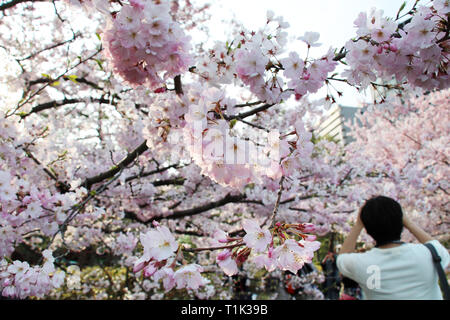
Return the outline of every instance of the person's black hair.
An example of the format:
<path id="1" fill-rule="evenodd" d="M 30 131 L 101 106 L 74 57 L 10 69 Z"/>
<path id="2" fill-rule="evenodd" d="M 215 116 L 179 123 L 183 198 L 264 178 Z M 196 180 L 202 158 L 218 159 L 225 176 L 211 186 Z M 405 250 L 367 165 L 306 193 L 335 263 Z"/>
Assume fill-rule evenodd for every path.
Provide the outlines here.
<path id="1" fill-rule="evenodd" d="M 401 235 L 403 228 L 403 214 L 402 209 L 399 203 L 393 199 L 383 196 L 377 196 L 366 201 L 361 210 L 360 218 L 367 232 L 376 242 L 377 246 L 381 246 L 385 244 L 400 240 Z"/>

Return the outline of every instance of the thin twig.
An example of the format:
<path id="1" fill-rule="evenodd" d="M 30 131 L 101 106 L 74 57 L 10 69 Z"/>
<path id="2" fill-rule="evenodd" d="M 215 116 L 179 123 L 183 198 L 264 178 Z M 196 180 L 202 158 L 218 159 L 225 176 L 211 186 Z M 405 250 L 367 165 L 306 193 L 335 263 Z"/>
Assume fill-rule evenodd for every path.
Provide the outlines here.
<path id="1" fill-rule="evenodd" d="M 285 179 L 285 175 L 281 177 L 279 185 L 280 185 L 275 206 L 272 213 L 271 220 L 271 228 L 274 228 L 275 224 L 275 220 L 278 210 L 280 203 L 283 190 L 283 184 Z"/>

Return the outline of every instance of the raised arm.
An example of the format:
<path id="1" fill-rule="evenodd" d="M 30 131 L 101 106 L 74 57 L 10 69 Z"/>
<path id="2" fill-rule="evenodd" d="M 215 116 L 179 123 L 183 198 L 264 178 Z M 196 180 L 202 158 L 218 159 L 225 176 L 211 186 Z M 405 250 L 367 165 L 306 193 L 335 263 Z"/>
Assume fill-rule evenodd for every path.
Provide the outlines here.
<path id="1" fill-rule="evenodd" d="M 434 240 L 432 237 L 419 226 L 412 221 L 404 214 L 403 217 L 403 223 L 404 227 L 410 231 L 417 239 L 420 243 L 425 243 Z"/>
<path id="2" fill-rule="evenodd" d="M 350 232 L 344 242 L 339 253 L 341 254 L 346 253 L 351 253 L 355 251 L 356 243 L 357 239 L 359 236 L 361 232 L 364 227 L 362 222 L 360 218 L 360 213 L 358 213 L 358 217 L 355 224 L 352 228 Z"/>

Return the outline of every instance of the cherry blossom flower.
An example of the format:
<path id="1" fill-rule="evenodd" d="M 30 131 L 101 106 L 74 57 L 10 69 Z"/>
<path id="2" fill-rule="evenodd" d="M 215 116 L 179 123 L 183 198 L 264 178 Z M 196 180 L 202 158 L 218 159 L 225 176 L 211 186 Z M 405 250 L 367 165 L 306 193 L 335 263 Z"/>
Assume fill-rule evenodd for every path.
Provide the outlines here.
<path id="1" fill-rule="evenodd" d="M 320 36 L 320 34 L 316 32 L 304 32 L 306 33 L 302 36 L 298 37 L 298 39 L 304 42 L 309 46 L 307 47 L 317 47 L 321 46 L 321 44 L 316 42 L 319 40 Z"/>
<path id="2" fill-rule="evenodd" d="M 240 77 L 246 79 L 251 78 L 264 73 L 265 67 L 268 62 L 268 58 L 263 56 L 261 52 L 255 49 L 249 51 L 239 50 L 236 56 L 236 69 Z"/>
<path id="3" fill-rule="evenodd" d="M 142 244 L 144 247 L 144 256 L 147 258 L 153 258 L 159 261 L 165 260 L 172 256 L 178 248 L 178 244 L 168 228 L 164 226 L 158 226 L 155 230 L 151 230 L 146 233 L 141 235 L 140 239 Z"/>
<path id="4" fill-rule="evenodd" d="M 255 263 L 258 268 L 262 268 L 264 267 L 268 272 L 272 272 L 278 267 L 277 262 L 273 254 L 273 247 L 270 247 L 268 253 L 266 254 L 258 255 L 254 257 L 253 256 L 252 262 Z"/>
<path id="5" fill-rule="evenodd" d="M 284 73 L 286 77 L 293 78 L 300 78 L 303 73 L 304 68 L 305 64 L 303 60 L 301 59 L 300 58 L 296 52 L 290 52 L 288 58 L 285 58 L 280 61 L 284 68 Z"/>
<path id="6" fill-rule="evenodd" d="M 43 214 L 43 210 L 41 206 L 41 203 L 36 201 L 37 202 L 33 202 L 28 205 L 27 206 L 26 212 L 29 216 L 30 218 L 35 219 L 39 217 Z"/>
<path id="7" fill-rule="evenodd" d="M 160 269 L 155 273 L 153 277 L 155 281 L 158 281 L 162 279 L 163 285 L 165 290 L 168 291 L 172 290 L 175 286 L 176 285 L 176 281 L 174 277 L 174 273 L 173 269 L 165 267 Z"/>
<path id="8" fill-rule="evenodd" d="M 117 15 L 115 22 L 125 29 L 128 30 L 136 30 L 140 28 L 142 16 L 142 11 L 137 9 L 137 8 L 130 6 L 124 6 L 123 8 Z"/>
<path id="9" fill-rule="evenodd" d="M 190 264 L 185 266 L 184 266 L 177 270 L 174 274 L 174 279 L 178 290 L 179 289 L 184 288 L 194 290 L 196 290 L 205 285 L 209 282 L 201 276 L 201 272 L 204 271 L 202 267 L 196 264 Z"/>
<path id="10" fill-rule="evenodd" d="M 15 275 L 16 277 L 20 277 L 24 275 L 29 269 L 30 267 L 27 261 L 23 262 L 16 260 L 15 262 L 8 267 L 7 272 L 8 272 Z"/>
<path id="11" fill-rule="evenodd" d="M 232 276 L 238 273 L 238 267 L 236 261 L 233 259 L 232 254 L 230 250 L 225 250 L 218 254 L 216 261 L 219 266 L 227 276 Z"/>
<path id="12" fill-rule="evenodd" d="M 448 0 L 434 0 L 433 2 L 433 6 L 437 11 L 439 15 L 444 16 L 450 13 L 450 1 Z"/>
<path id="13" fill-rule="evenodd" d="M 287 239 L 283 244 L 279 246 L 274 249 L 274 256 L 276 260 L 279 267 L 283 270 L 287 270 L 295 273 L 302 268 L 304 264 L 310 262 L 311 259 L 309 251 L 305 251 L 296 241 L 292 239 Z"/>
<path id="14" fill-rule="evenodd" d="M 280 161 L 280 159 L 284 158 L 289 155 L 290 151 L 290 147 L 289 143 L 285 140 L 280 140 L 280 136 L 279 132 L 275 131 L 271 131 L 268 135 L 268 152 L 270 153 L 270 157 L 271 159 L 276 161 Z"/>
<path id="15" fill-rule="evenodd" d="M 262 229 L 256 220 L 245 219 L 242 223 L 244 229 L 246 233 L 243 239 L 247 246 L 257 252 L 264 252 L 267 248 L 267 246 L 272 242 L 272 237 L 270 231 L 266 229 Z"/>

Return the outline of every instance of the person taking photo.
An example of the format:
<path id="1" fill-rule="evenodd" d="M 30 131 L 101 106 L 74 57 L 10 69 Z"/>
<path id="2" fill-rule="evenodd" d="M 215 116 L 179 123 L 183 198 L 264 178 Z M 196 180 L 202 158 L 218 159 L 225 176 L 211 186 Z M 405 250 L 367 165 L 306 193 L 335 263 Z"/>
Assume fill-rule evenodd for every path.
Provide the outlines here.
<path id="1" fill-rule="evenodd" d="M 431 251 L 423 244 L 431 244 L 441 259 L 440 264 L 445 271 L 450 259 L 447 249 L 406 216 L 398 202 L 388 197 L 378 196 L 367 201 L 360 210 L 356 222 L 343 244 L 337 257 L 337 266 L 341 274 L 357 282 L 363 290 L 363 299 L 370 300 L 442 300 L 443 296 L 438 281 L 438 273 L 433 261 Z M 363 253 L 355 253 L 356 241 L 364 227 L 377 244 L 370 250 Z M 403 228 L 407 229 L 416 237 L 420 244 L 406 243 L 400 241 Z"/>

